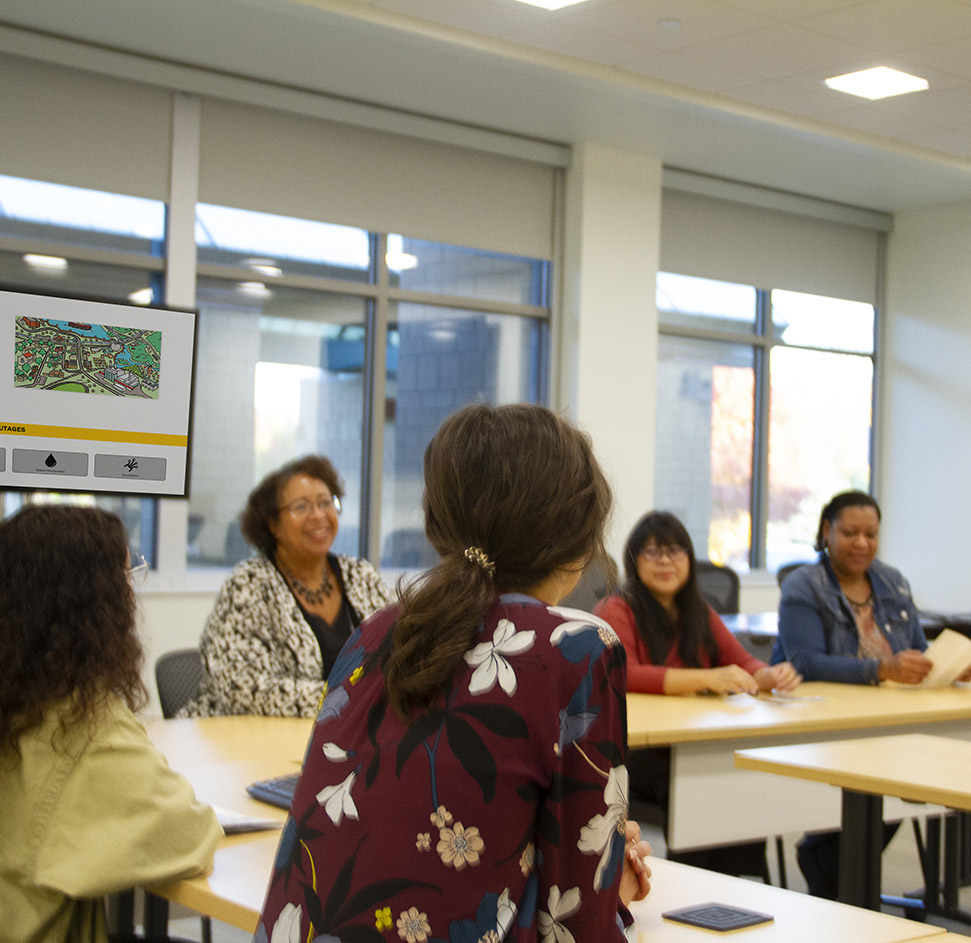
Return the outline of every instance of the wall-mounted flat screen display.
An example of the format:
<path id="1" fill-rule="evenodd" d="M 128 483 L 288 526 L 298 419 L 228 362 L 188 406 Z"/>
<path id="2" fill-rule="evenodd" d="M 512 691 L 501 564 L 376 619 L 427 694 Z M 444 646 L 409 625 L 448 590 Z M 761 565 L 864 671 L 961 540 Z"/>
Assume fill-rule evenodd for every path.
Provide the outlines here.
<path id="1" fill-rule="evenodd" d="M 0 289 L 0 488 L 111 492 L 138 495 L 185 496 L 187 492 L 196 323 L 197 312 Z"/>

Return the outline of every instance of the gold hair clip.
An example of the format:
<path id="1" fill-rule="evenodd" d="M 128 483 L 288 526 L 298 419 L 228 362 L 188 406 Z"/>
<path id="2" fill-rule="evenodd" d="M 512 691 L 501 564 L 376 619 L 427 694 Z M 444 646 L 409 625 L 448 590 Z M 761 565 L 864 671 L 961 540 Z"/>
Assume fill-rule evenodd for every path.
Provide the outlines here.
<path id="1" fill-rule="evenodd" d="M 464 553 L 466 559 L 482 568 L 492 575 L 495 570 L 495 565 L 482 549 L 473 546 L 466 549 Z"/>

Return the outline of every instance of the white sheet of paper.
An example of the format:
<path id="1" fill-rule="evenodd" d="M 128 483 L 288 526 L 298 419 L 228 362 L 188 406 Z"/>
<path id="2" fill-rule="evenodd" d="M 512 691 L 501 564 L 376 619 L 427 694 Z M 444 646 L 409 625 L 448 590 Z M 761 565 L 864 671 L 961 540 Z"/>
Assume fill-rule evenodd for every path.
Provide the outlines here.
<path id="1" fill-rule="evenodd" d="M 929 645 L 924 654 L 934 665 L 918 687 L 933 687 L 951 685 L 963 671 L 971 665 L 971 638 L 949 629 L 944 629 Z"/>

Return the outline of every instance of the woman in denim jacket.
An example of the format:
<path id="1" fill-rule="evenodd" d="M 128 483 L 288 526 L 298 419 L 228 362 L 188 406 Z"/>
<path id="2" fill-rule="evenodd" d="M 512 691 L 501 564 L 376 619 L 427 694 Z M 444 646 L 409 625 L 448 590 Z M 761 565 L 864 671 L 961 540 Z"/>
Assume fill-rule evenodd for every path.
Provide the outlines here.
<path id="1" fill-rule="evenodd" d="M 865 492 L 851 491 L 836 495 L 822 511 L 815 547 L 820 553 L 819 563 L 798 568 L 784 581 L 779 609 L 779 639 L 772 662 L 790 661 L 808 682 L 813 680 L 874 685 L 885 680 L 914 684 L 921 682 L 932 666 L 923 654 L 927 644 L 906 579 L 897 570 L 875 559 L 878 546 L 880 511 L 876 501 Z"/>
<path id="2" fill-rule="evenodd" d="M 865 492 L 851 491 L 836 495 L 822 510 L 815 546 L 821 555 L 818 563 L 800 567 L 784 580 L 779 610 L 779 639 L 773 654 L 773 662 L 789 661 L 808 680 L 878 685 L 884 679 L 917 685 L 927 674 L 932 664 L 923 654 L 927 644 L 907 582 L 897 570 L 876 560 L 881 512 L 875 500 Z M 835 900 L 838 890 L 839 831 L 806 834 L 797 846 L 797 860 L 811 895 Z M 888 823 L 884 830 L 884 848 L 896 831 L 897 823 Z"/>

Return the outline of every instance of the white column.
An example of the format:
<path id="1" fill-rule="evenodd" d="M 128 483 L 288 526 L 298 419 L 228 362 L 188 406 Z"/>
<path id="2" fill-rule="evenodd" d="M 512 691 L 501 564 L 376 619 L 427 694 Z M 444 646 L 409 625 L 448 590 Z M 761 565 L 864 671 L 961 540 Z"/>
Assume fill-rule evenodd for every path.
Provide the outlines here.
<path id="1" fill-rule="evenodd" d="M 624 540 L 635 520 L 653 505 L 653 488 L 657 330 L 655 286 L 659 258 L 662 166 L 659 161 L 604 147 L 580 145 L 567 176 L 560 289 L 562 302 L 557 342 L 559 377 L 556 404 L 592 436 L 596 452 L 614 489 L 615 509 L 607 547 L 619 563 Z"/>

